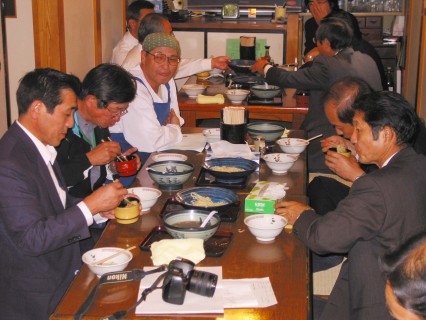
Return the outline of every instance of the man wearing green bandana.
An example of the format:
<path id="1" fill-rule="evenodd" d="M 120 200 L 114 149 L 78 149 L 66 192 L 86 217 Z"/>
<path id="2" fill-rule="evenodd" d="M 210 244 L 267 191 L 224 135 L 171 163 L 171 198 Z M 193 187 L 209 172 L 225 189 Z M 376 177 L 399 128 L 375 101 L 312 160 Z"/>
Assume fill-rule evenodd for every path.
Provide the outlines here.
<path id="1" fill-rule="evenodd" d="M 122 148 L 126 149 L 131 146 L 138 148 L 141 159 L 145 161 L 153 151 L 168 149 L 182 140 L 181 127 L 185 121 L 179 115 L 176 86 L 173 79 L 180 61 L 180 46 L 175 37 L 166 33 L 150 33 L 143 42 L 143 51 L 141 51 L 141 64 L 130 71 L 137 81 L 137 93 L 135 99 L 130 103 L 128 116 L 123 118 L 111 129 L 112 139 L 121 143 Z"/>

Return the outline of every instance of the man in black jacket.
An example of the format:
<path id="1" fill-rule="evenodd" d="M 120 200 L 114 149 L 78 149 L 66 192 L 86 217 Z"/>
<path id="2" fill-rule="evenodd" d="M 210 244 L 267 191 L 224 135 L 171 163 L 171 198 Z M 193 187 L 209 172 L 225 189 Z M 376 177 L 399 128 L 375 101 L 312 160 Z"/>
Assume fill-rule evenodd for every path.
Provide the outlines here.
<path id="1" fill-rule="evenodd" d="M 70 194 L 79 198 L 84 198 L 105 183 L 107 175 L 107 165 L 112 162 L 117 155 L 121 154 L 121 149 L 119 143 L 108 140 L 110 135 L 108 128 L 116 123 L 120 118 L 126 114 L 129 103 L 135 98 L 136 87 L 132 76 L 119 66 L 112 64 L 101 64 L 91 70 L 83 80 L 81 92 L 78 97 L 78 109 L 74 115 L 75 124 L 73 128 L 69 129 L 65 138 L 57 148 L 57 159 Z M 88 247 L 82 243 L 82 252 L 93 245 L 93 239 L 88 239 Z M 96 228 L 103 227 L 98 225 L 91 228 L 92 235 L 96 234 Z M 130 154 L 138 150 L 134 148 L 124 152 Z M 138 157 L 138 167 L 140 167 L 140 161 Z"/>

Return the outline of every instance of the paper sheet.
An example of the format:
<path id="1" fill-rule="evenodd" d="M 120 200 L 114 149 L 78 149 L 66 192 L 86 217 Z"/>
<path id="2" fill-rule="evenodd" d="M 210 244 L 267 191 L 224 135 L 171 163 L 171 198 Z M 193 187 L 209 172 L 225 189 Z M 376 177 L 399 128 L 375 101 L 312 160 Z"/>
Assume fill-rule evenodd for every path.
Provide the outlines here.
<path id="1" fill-rule="evenodd" d="M 278 304 L 268 276 L 267 278 L 239 279 L 232 279 L 223 280 L 223 292 L 224 296 L 223 299 L 225 303 L 224 308 L 263 308 Z"/>
<path id="2" fill-rule="evenodd" d="M 190 314 L 213 313 L 224 313 L 224 307 L 222 287 L 222 267 L 197 267 L 196 269 L 213 273 L 218 275 L 218 283 L 213 297 L 206 297 L 187 291 L 183 305 L 176 305 L 165 302 L 162 298 L 162 290 L 160 289 L 154 291 L 147 296 L 147 300 L 138 305 L 134 313 L 139 314 Z M 147 276 L 141 280 L 138 296 L 139 299 L 143 290 L 148 287 L 150 287 L 160 274 L 160 272 L 152 275 Z M 151 267 L 145 267 L 145 271 L 154 269 Z"/>
<path id="3" fill-rule="evenodd" d="M 206 144 L 206 140 L 204 135 L 201 133 L 195 133 L 193 134 L 183 134 L 183 138 L 181 142 L 168 149 L 169 150 L 194 150 L 198 152 L 202 152 Z"/>
<path id="4" fill-rule="evenodd" d="M 163 301 L 161 289 L 154 291 L 148 295 L 146 300 L 136 307 L 135 314 L 191 314 L 214 313 L 224 313 L 224 308 L 265 308 L 277 304 L 277 302 L 269 277 L 263 278 L 241 279 L 228 279 L 224 280 L 222 277 L 222 267 L 197 267 L 196 269 L 216 274 L 218 277 L 218 281 L 215 293 L 211 298 L 192 293 L 187 290 L 184 305 L 175 305 Z M 149 275 L 141 280 L 140 286 L 137 299 L 138 299 L 144 289 L 150 287 L 160 274 L 160 273 Z M 152 267 L 145 267 L 145 271 L 154 269 Z"/>

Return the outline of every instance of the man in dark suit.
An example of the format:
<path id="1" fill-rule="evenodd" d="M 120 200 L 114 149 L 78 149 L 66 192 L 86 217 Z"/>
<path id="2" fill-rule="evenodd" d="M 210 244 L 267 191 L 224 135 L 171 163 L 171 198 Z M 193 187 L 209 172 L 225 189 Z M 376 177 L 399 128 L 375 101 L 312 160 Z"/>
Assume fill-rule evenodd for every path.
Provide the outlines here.
<path id="1" fill-rule="evenodd" d="M 348 253 L 348 259 L 343 265 L 338 278 L 320 319 L 334 320 L 357 319 L 391 319 L 386 307 L 384 291 L 386 279 L 379 266 L 379 257 L 392 247 L 403 241 L 418 230 L 426 225 L 426 158 L 422 155 L 417 154 L 409 144 L 414 134 L 418 119 L 413 109 L 403 97 L 397 94 L 388 92 L 366 94 L 354 103 L 355 114 L 353 118 L 354 132 L 351 138 L 361 163 L 378 165 L 379 169 L 356 179 L 351 188 L 348 196 L 339 203 L 336 209 L 322 216 L 304 204 L 290 201 L 283 201 L 276 205 L 276 212 L 287 217 L 295 233 L 310 249 L 319 254 L 336 253 Z"/>
<path id="2" fill-rule="evenodd" d="M 294 71 L 288 71 L 268 65 L 266 60 L 259 59 L 251 69 L 265 75 L 265 80 L 270 84 L 277 85 L 283 88 L 289 87 L 304 90 L 309 90 L 310 94 L 309 101 L 309 111 L 302 125 L 302 129 L 306 130 L 309 138 L 322 133 L 325 138 L 335 134 L 335 130 L 328 121 L 325 115 L 322 100 L 323 94 L 334 82 L 348 76 L 358 77 L 366 81 L 376 91 L 382 90 L 381 79 L 376 64 L 369 56 L 359 52 L 355 52 L 351 47 L 353 36 L 352 28 L 343 20 L 336 18 L 327 18 L 322 20 L 316 34 L 316 40 L 320 55 L 313 61 L 311 66 Z M 311 142 L 308 148 L 308 172 L 322 172 L 331 173 L 324 163 L 324 157 L 319 140 L 317 139 Z"/>
<path id="3" fill-rule="evenodd" d="M 56 149 L 58 153 L 57 159 L 70 194 L 76 197 L 83 198 L 104 184 L 107 176 L 106 165 L 114 161 L 115 156 L 121 153 L 120 143 L 109 141 L 110 134 L 108 128 L 112 126 L 126 114 L 130 102 L 134 99 L 136 92 L 136 84 L 131 75 L 126 71 L 117 65 L 105 63 L 97 66 L 88 72 L 83 81 L 77 102 L 78 109 L 74 114 L 74 126 L 67 131 L 66 137 Z M 129 154 L 137 151 L 136 147 L 123 153 Z"/>
<path id="4" fill-rule="evenodd" d="M 81 264 L 81 258 L 78 241 L 89 236 L 88 226 L 98 219 L 101 212 L 104 217 L 112 218 L 114 209 L 128 192 L 118 182 L 102 187 L 81 201 L 70 196 L 64 186 L 64 180 L 55 161 L 56 153 L 54 147 L 60 143 L 74 123 L 73 115 L 77 104 L 76 96 L 80 88 L 80 82 L 77 78 L 52 69 L 37 69 L 23 76 L 17 91 L 19 117 L 0 140 L 0 251 L 2 256 L 0 260 L 0 307 L 2 319 L 48 319 L 77 272 Z"/>
<path id="5" fill-rule="evenodd" d="M 107 179 L 107 172 L 109 180 L 113 180 L 114 162 L 116 155 L 121 153 L 120 143 L 109 140 L 110 135 L 109 128 L 117 122 L 126 114 L 130 102 L 134 99 L 136 92 L 136 86 L 132 76 L 122 68 L 116 65 L 106 63 L 97 66 L 88 72 L 83 81 L 77 102 L 78 109 L 74 114 L 74 126 L 68 130 L 65 138 L 57 148 L 57 160 L 60 167 L 70 194 L 75 197 L 84 198 L 103 185 Z M 82 254 L 92 248 L 101 234 L 106 224 L 106 219 L 102 223 L 92 225 L 90 229 L 91 237 L 80 242 Z M 120 182 L 127 187 L 134 181 L 135 176 L 120 178 Z M 138 148 L 132 148 L 122 153 L 128 155 L 136 152 Z M 136 155 L 139 169 L 141 165 L 139 156 Z M 112 170 L 106 170 L 112 166 Z"/>

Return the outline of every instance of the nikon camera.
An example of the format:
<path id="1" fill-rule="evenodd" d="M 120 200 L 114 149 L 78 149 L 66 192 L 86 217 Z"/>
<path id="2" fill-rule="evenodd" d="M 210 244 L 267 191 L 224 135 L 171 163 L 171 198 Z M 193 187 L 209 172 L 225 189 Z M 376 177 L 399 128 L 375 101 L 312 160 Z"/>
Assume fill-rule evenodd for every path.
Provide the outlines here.
<path id="1" fill-rule="evenodd" d="M 162 294 L 163 300 L 169 303 L 180 305 L 184 303 L 186 292 L 186 290 L 207 297 L 212 297 L 215 291 L 218 278 L 217 275 L 207 272 L 194 270 L 195 265 L 192 261 L 185 259 L 177 259 L 170 262 L 166 276 L 163 283 Z"/>

